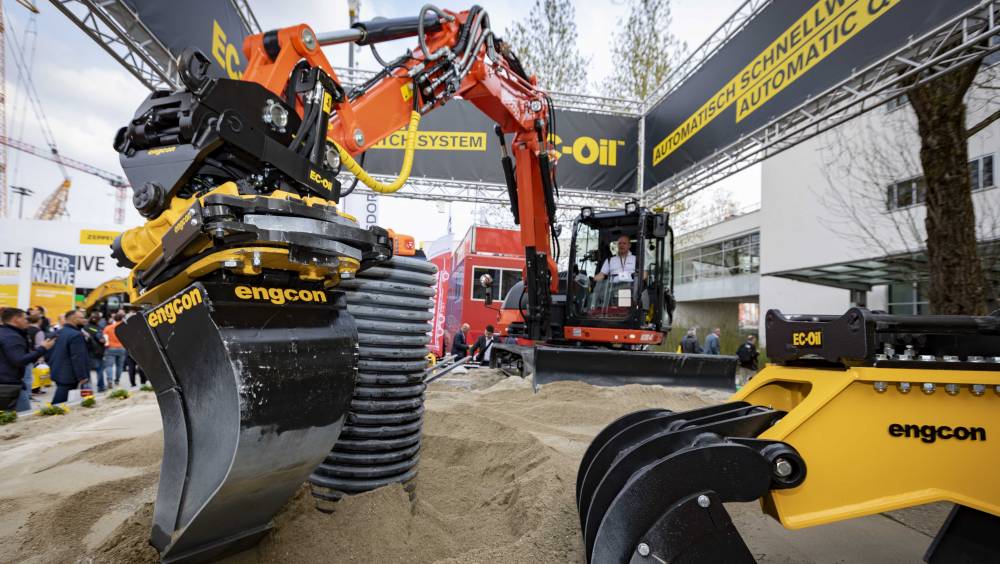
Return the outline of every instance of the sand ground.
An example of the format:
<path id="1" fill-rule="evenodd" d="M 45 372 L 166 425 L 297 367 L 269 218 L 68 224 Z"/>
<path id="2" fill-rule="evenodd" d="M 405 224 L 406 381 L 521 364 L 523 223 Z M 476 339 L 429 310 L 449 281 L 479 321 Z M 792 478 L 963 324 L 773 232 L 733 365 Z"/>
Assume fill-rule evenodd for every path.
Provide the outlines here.
<path id="1" fill-rule="evenodd" d="M 694 389 L 639 386 L 600 388 L 572 382 L 550 384 L 535 395 L 529 384 L 485 369 L 441 378 L 427 392 L 424 444 L 414 500 L 398 486 L 346 499 L 330 514 L 317 512 L 305 485 L 276 518 L 276 529 L 254 549 L 228 559 L 236 563 L 329 561 L 394 563 L 413 562 L 584 562 L 573 496 L 578 463 L 591 438 L 608 422 L 630 411 L 652 407 L 684 410 L 725 400 L 725 394 Z M 156 562 L 157 553 L 146 544 L 161 455 L 160 419 L 153 395 L 139 392 L 125 401 L 102 400 L 95 409 L 76 408 L 66 416 L 26 419 L 0 429 L 0 562 Z M 756 503 L 729 504 L 729 511 L 758 561 L 772 563 L 918 562 L 948 510 L 944 503 L 799 531 L 788 531 L 760 512 Z"/>

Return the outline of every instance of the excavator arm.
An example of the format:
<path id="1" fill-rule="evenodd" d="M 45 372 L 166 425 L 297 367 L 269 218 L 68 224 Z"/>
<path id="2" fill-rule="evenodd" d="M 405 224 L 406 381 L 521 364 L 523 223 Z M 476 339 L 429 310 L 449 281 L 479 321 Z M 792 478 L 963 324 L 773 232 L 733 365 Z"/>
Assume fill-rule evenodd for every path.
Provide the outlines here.
<path id="1" fill-rule="evenodd" d="M 458 13 L 425 6 L 417 17 L 359 23 L 350 31 L 317 36 L 309 26 L 300 25 L 249 37 L 243 47 L 249 63 L 242 80 L 259 83 L 276 95 L 283 96 L 305 118 L 305 96 L 331 96 L 327 138 L 341 165 L 375 192 L 394 192 L 404 185 L 414 158 L 417 128 L 421 117 L 457 96 L 471 103 L 495 122 L 505 152 L 509 135 L 511 155 L 505 155 L 511 208 L 519 225 L 527 259 L 524 276 L 528 283 L 528 329 L 535 340 L 546 337 L 550 296 L 558 290 L 557 267 L 552 255 L 553 226 L 555 210 L 554 152 L 548 140 L 553 133 L 554 109 L 550 98 L 538 87 L 535 77 L 527 75 L 507 45 L 493 34 L 486 11 L 478 7 Z M 292 100 L 296 80 L 316 68 L 338 85 L 340 81 L 320 47 L 348 41 L 369 44 L 410 35 L 418 37 L 419 48 L 389 63 L 377 76 L 349 92 L 301 93 Z M 405 128 L 407 139 L 402 170 L 394 183 L 382 184 L 366 173 L 355 158 L 388 136 Z"/>

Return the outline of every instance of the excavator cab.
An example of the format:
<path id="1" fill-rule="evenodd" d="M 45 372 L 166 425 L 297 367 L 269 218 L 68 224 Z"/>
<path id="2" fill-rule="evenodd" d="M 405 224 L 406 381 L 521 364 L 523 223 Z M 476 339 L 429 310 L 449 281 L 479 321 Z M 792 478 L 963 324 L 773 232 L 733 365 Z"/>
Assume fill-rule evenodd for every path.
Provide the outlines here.
<path id="1" fill-rule="evenodd" d="M 672 265 L 672 232 L 669 225 L 667 212 L 652 212 L 631 201 L 623 210 L 596 212 L 591 208 L 583 208 L 573 225 L 567 276 L 565 322 L 568 327 L 584 327 L 607 330 L 642 330 L 660 333 L 669 330 L 673 307 L 671 275 Z M 575 336 L 583 336 L 583 329 L 576 334 L 571 330 L 563 336 L 570 340 Z M 661 340 L 650 333 L 645 344 L 653 344 Z"/>

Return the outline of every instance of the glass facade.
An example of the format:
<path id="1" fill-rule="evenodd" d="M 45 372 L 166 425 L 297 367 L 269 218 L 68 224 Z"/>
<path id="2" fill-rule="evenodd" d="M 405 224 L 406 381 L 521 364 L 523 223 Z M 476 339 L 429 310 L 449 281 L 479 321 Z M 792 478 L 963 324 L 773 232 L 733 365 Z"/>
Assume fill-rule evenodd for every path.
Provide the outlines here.
<path id="1" fill-rule="evenodd" d="M 905 283 L 901 284 L 891 284 L 888 288 L 888 310 L 890 314 L 924 314 L 928 313 L 928 302 L 926 296 L 926 287 L 924 283 L 916 284 Z"/>
<path id="2" fill-rule="evenodd" d="M 678 253 L 676 262 L 677 268 L 676 283 L 681 284 L 694 282 L 698 280 L 755 273 L 759 272 L 760 257 L 759 232 L 746 235 L 692 249 Z"/>

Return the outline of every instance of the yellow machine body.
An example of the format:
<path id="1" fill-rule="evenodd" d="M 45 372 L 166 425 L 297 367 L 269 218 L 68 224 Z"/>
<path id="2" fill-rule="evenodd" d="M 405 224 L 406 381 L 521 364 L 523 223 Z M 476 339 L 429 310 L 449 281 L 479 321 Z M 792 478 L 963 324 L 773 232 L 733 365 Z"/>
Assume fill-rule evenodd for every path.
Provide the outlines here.
<path id="1" fill-rule="evenodd" d="M 939 501 L 949 501 L 1000 516 L 1000 482 L 996 479 L 1000 460 L 1000 371 L 940 370 L 862 367 L 850 368 L 812 368 L 769 365 L 731 398 L 788 412 L 780 421 L 757 438 L 782 441 L 796 448 L 808 465 L 804 482 L 795 488 L 772 491 L 762 499 L 763 510 L 780 521 L 786 528 L 796 529 Z M 930 394 L 923 390 L 924 384 L 935 386 Z M 903 394 L 900 385 L 911 387 Z"/>
<path id="2" fill-rule="evenodd" d="M 151 305 L 159 303 L 181 290 L 197 279 L 213 271 L 225 268 L 237 274 L 258 275 L 265 269 L 286 270 L 298 273 L 300 279 L 310 281 L 325 281 L 325 287 L 335 286 L 344 272 L 352 276 L 360 267 L 359 261 L 344 256 L 336 269 L 326 267 L 300 264 L 289 260 L 288 249 L 278 246 L 266 246 L 249 244 L 245 247 L 222 250 L 207 255 L 196 261 L 168 281 L 142 292 L 136 283 L 136 273 L 144 270 L 154 263 L 163 253 L 161 240 L 167 231 L 180 224 L 196 201 L 203 203 L 207 196 L 219 194 L 244 198 L 260 197 L 239 194 L 235 183 L 227 182 L 197 197 L 172 199 L 168 209 L 143 225 L 126 231 L 121 238 L 121 246 L 127 257 L 135 263 L 127 282 L 131 302 L 140 305 Z M 284 191 L 275 191 L 266 197 L 275 199 L 300 201 L 310 206 L 323 206 L 337 210 L 333 202 L 316 197 L 304 197 Z M 191 246 L 186 255 L 192 256 L 209 248 L 213 244 L 207 236 L 202 241 Z M 338 215 L 356 222 L 353 217 L 338 211 Z"/>

